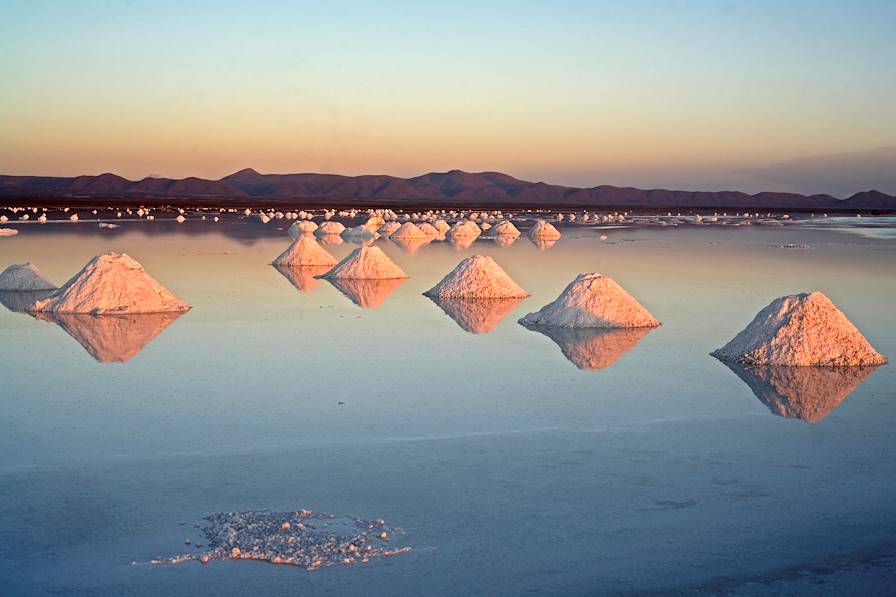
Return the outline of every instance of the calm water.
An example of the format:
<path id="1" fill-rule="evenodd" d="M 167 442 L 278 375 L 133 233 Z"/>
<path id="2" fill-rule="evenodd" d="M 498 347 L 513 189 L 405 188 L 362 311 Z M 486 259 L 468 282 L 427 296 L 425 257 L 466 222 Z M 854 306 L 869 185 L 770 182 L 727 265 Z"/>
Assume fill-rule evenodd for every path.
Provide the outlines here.
<path id="1" fill-rule="evenodd" d="M 896 238 L 885 234 L 856 234 L 851 226 L 568 230 L 557 245 L 542 251 L 524 238 L 506 248 L 482 239 L 466 250 L 438 242 L 412 252 L 383 239 L 377 243 L 412 276 L 401 284 L 338 287 L 266 265 L 289 244 L 285 231 L 250 222 L 168 224 L 157 220 L 104 231 L 90 224 L 25 226 L 17 237 L 0 239 L 0 267 L 30 260 L 60 284 L 98 252 L 125 251 L 194 307 L 182 317 L 96 323 L 91 318 L 45 321 L 0 309 L 0 594 L 101 594 L 466 594 L 811 591 L 864 593 L 894 586 L 896 549 L 896 372 L 887 364 L 863 378 L 826 382 L 824 395 L 813 396 L 814 380 L 788 379 L 772 389 L 761 378 L 750 384 L 707 354 L 726 342 L 775 296 L 818 289 L 830 295 L 881 353 L 896 358 Z M 185 551 L 184 539 L 202 540 L 195 526 L 208 513 L 248 509 L 293 510 L 300 508 L 371 518 L 404 528 L 413 552 L 363 565 L 314 571 L 248 562 L 151 566 L 148 560 Z M 545 335 L 516 324 L 518 318 L 554 299 L 576 273 L 600 271 L 614 277 L 664 323 L 656 330 L 636 336 Z M 533 297 L 490 309 L 436 304 L 421 295 L 465 256 L 491 254 Z M 328 246 L 340 259 L 355 246 Z"/>

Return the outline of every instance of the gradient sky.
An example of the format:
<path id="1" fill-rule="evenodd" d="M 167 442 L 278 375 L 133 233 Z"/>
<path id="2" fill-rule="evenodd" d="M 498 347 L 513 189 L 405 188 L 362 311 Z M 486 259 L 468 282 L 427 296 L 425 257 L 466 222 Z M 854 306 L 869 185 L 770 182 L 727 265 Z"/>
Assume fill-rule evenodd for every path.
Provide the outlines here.
<path id="1" fill-rule="evenodd" d="M 149 175 L 218 177 L 248 165 L 264 172 L 388 173 L 403 176 L 454 168 L 504 171 L 523 178 L 588 186 L 602 183 L 687 188 L 749 187 L 747 171 L 803 156 L 870 150 L 896 144 L 896 2 L 758 1 L 546 2 L 292 2 L 2 1 L 0 12 L 0 173 L 67 175 L 112 171 L 134 179 Z"/>

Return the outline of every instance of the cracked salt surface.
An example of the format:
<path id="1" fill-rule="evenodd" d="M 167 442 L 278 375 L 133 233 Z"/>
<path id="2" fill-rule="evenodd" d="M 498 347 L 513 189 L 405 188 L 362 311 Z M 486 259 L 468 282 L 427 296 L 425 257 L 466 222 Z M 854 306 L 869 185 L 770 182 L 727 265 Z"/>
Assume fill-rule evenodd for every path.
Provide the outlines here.
<path id="1" fill-rule="evenodd" d="M 385 521 L 333 515 L 303 510 L 292 512 L 260 511 L 217 513 L 205 517 L 209 524 L 202 529 L 210 550 L 204 553 L 185 554 L 152 560 L 152 564 L 178 564 L 189 561 L 208 562 L 212 560 L 253 560 L 305 567 L 309 572 L 325 566 L 366 563 L 373 558 L 390 556 L 409 552 L 412 548 L 395 544 L 403 535 L 401 529 L 387 527 Z"/>

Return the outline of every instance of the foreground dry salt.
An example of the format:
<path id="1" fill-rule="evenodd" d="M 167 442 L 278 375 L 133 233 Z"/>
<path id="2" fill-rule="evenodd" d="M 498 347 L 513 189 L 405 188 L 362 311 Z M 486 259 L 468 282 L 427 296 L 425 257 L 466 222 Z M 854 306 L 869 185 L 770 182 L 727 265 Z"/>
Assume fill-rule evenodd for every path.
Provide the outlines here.
<path id="1" fill-rule="evenodd" d="M 757 314 L 751 323 L 726 345 L 711 354 L 719 360 L 751 365 L 804 366 L 825 366 L 829 367 L 852 366 L 876 366 L 886 363 L 886 359 L 873 348 L 867 340 L 836 306 L 821 291 L 781 297 L 775 300 Z"/>
<path id="2" fill-rule="evenodd" d="M 402 534 L 400 529 L 387 527 L 383 520 L 369 520 L 352 517 L 330 515 L 304 510 L 292 512 L 272 512 L 264 510 L 213 514 L 205 518 L 209 523 L 203 530 L 209 549 L 206 553 L 194 553 L 153 560 L 152 564 L 178 564 L 189 561 L 208 562 L 212 560 L 252 560 L 305 567 L 309 572 L 327 566 L 367 563 L 370 559 L 395 555 L 411 551 L 411 547 L 395 545 Z"/>

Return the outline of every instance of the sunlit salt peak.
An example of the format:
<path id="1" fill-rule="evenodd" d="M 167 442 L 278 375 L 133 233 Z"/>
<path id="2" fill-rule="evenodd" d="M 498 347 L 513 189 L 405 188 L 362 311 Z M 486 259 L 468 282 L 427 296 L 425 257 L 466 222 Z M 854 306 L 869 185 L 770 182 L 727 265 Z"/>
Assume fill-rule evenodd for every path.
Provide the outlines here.
<path id="1" fill-rule="evenodd" d="M 474 255 L 463 260 L 435 286 L 423 294 L 431 297 L 446 298 L 470 298 L 479 299 L 518 298 L 529 297 L 528 293 L 513 280 L 491 257 L 482 255 Z"/>
<path id="2" fill-rule="evenodd" d="M 312 234 L 300 234 L 290 245 L 290 246 L 273 261 L 273 265 L 290 266 L 332 266 L 337 263 L 336 259 L 319 244 Z"/>
<path id="3" fill-rule="evenodd" d="M 391 238 L 395 239 L 420 240 L 424 240 L 428 238 L 426 234 L 423 233 L 417 225 L 411 222 L 404 222 L 397 230 L 391 234 Z"/>
<path id="4" fill-rule="evenodd" d="M 560 238 L 561 236 L 560 232 L 551 224 L 543 220 L 538 220 L 530 230 L 529 233 L 529 237 L 533 239 L 544 240 L 555 240 Z"/>
<path id="5" fill-rule="evenodd" d="M 395 221 L 391 221 L 384 224 L 378 229 L 378 233 L 384 236 L 389 236 L 396 231 L 401 228 L 401 224 Z"/>
<path id="6" fill-rule="evenodd" d="M 374 246 L 367 246 L 358 248 L 341 261 L 335 267 L 322 277 L 330 279 L 342 278 L 351 279 L 385 279 L 408 278 L 407 274 L 378 247 Z"/>
<path id="7" fill-rule="evenodd" d="M 446 235 L 451 239 L 458 237 L 478 237 L 482 232 L 479 226 L 475 222 L 467 220 L 456 222 L 447 232 Z"/>
<path id="8" fill-rule="evenodd" d="M 308 220 L 303 220 L 301 221 L 295 222 L 289 227 L 288 232 L 293 239 L 303 235 L 313 233 L 318 227 L 316 223 Z"/>
<path id="9" fill-rule="evenodd" d="M 338 235 L 345 231 L 345 226 L 338 222 L 330 221 L 326 221 L 321 223 L 315 231 L 315 234 L 322 235 L 329 234 L 333 234 Z"/>
<path id="10" fill-rule="evenodd" d="M 519 236 L 522 234 L 519 230 L 513 223 L 508 220 L 502 220 L 496 224 L 488 231 L 487 235 L 492 237 L 497 236 Z"/>
<path id="11" fill-rule="evenodd" d="M 757 314 L 753 321 L 732 340 L 712 354 L 721 360 L 753 365 L 809 366 L 876 366 L 886 362 L 886 358 L 877 352 L 857 329 L 824 293 L 817 291 L 781 297 L 775 300 Z"/>
<path id="12" fill-rule="evenodd" d="M 180 299 L 148 274 L 138 262 L 126 254 L 110 253 L 97 256 L 90 260 L 82 270 L 47 298 L 32 305 L 28 310 L 39 312 L 104 314 L 178 312 L 190 309 L 190 305 Z"/>
<path id="13" fill-rule="evenodd" d="M 569 328 L 626 328 L 655 327 L 661 324 L 639 302 L 612 279 L 597 273 L 581 273 L 563 291 L 556 300 L 536 312 L 528 314 L 519 321 L 524 324 Z"/>
<path id="14" fill-rule="evenodd" d="M 23 264 L 15 264 L 8 267 L 0 274 L 0 291 L 8 291 L 19 292 L 45 290 L 54 290 L 58 287 L 47 279 L 37 267 L 30 263 Z"/>

